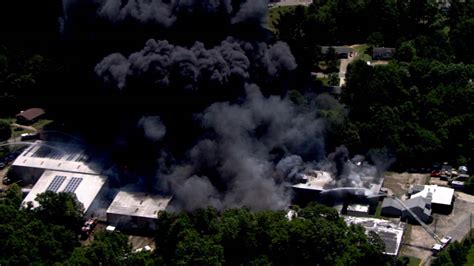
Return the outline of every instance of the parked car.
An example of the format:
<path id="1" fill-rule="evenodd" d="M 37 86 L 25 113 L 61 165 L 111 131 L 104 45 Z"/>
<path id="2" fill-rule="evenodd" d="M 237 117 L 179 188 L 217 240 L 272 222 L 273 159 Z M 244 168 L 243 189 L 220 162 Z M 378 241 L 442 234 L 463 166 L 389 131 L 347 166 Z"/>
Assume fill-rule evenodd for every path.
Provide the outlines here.
<path id="1" fill-rule="evenodd" d="M 0 163 L 0 170 L 4 169 L 6 166 L 6 164 L 4 163 Z"/>
<path id="2" fill-rule="evenodd" d="M 437 170 L 433 170 L 432 172 L 431 170 L 430 176 L 433 177 L 440 177 L 441 176 L 441 172 Z"/>
<path id="3" fill-rule="evenodd" d="M 22 134 L 21 135 L 21 141 L 35 140 L 39 138 L 39 134 L 37 133 L 24 133 Z"/>

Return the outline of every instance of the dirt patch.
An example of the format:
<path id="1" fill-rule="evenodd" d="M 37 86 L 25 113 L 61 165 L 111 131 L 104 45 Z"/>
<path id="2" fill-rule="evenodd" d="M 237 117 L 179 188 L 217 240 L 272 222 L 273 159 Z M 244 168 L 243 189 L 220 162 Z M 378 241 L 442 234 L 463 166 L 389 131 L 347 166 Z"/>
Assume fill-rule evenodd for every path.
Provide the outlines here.
<path id="1" fill-rule="evenodd" d="M 425 185 L 429 177 L 429 174 L 406 173 L 397 173 L 389 172 L 385 174 L 384 184 L 384 188 L 385 187 L 389 189 L 393 192 L 393 194 L 400 198 L 406 194 L 408 190 L 411 185 Z"/>
<path id="2" fill-rule="evenodd" d="M 470 230 L 470 218 L 472 212 L 474 212 L 474 203 L 465 201 L 458 197 L 455 201 L 453 210 L 449 215 L 437 214 L 433 214 L 433 222 L 428 225 L 440 238 L 447 236 L 453 237 L 453 241 L 456 240 L 461 241 Z M 423 261 L 429 261 L 432 254 L 430 248 L 437 242 L 419 225 L 411 225 L 411 231 L 404 236 L 401 254 L 420 258 Z"/>

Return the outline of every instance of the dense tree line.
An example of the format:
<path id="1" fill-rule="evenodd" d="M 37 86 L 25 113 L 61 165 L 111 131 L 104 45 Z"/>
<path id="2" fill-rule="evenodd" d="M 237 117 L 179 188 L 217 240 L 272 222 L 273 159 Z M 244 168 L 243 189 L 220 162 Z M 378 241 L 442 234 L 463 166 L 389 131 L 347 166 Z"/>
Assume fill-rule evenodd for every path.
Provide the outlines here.
<path id="1" fill-rule="evenodd" d="M 286 265 L 304 265 L 308 264 L 331 265 L 361 265 L 369 261 L 379 265 L 384 262 L 384 258 L 381 254 L 383 243 L 378 237 L 367 238 L 362 228 L 358 227 L 347 227 L 334 209 L 318 205 L 310 205 L 299 212 L 299 217 L 289 221 L 283 212 L 259 212 L 255 213 L 245 209 L 227 210 L 220 214 L 214 209 L 199 210 L 191 214 L 183 213 L 176 214 L 162 213 L 159 218 L 156 240 L 157 247 L 156 254 L 159 264 L 172 265 L 180 264 L 205 265 L 225 264 L 230 265 L 259 265 L 263 264 Z"/>
<path id="2" fill-rule="evenodd" d="M 470 79 L 474 74 L 474 66 L 461 64 L 445 64 L 435 61 L 420 59 L 405 64 L 393 63 L 386 66 L 368 66 L 364 61 L 357 61 L 349 66 L 347 77 L 347 85 L 343 93 L 343 101 L 351 108 L 348 120 L 340 134 L 340 141 L 359 151 L 363 151 L 369 147 L 374 149 L 387 148 L 394 152 L 399 166 L 410 167 L 416 167 L 431 166 L 432 162 L 449 160 L 458 165 L 471 164 L 474 157 L 472 148 L 474 144 L 473 132 L 474 112 L 472 102 L 474 98 L 474 87 Z"/>
<path id="3" fill-rule="evenodd" d="M 347 226 L 335 209 L 315 204 L 300 210 L 298 217 L 289 220 L 282 211 L 252 212 L 246 209 L 227 210 L 221 213 L 214 209 L 203 209 L 190 213 L 161 213 L 157 222 L 156 239 L 156 249 L 153 253 L 147 252 L 133 253 L 126 236 L 119 233 L 100 232 L 95 234 L 92 243 L 81 246 L 78 240 L 78 230 L 83 220 L 81 206 L 71 194 L 47 192 L 38 196 L 39 208 L 18 208 L 22 200 L 20 188 L 14 184 L 5 194 L 0 203 L 0 249 L 2 265 L 51 265 L 55 263 L 67 265 L 172 265 L 180 264 L 195 265 L 219 265 L 266 264 L 289 265 L 311 264 L 330 265 L 363 265 L 369 260 L 379 265 L 386 262 L 386 258 L 381 254 L 385 247 L 377 235 L 372 234 L 367 237 L 361 227 Z"/>

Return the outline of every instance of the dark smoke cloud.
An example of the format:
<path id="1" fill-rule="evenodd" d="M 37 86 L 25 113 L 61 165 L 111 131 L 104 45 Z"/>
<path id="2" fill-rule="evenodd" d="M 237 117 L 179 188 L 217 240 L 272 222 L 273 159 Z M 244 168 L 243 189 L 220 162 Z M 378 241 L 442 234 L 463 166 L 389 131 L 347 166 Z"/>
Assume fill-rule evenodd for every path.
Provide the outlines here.
<path id="1" fill-rule="evenodd" d="M 241 104 L 219 103 L 213 104 L 202 113 L 199 118 L 200 123 L 208 132 L 207 137 L 198 142 L 190 151 L 188 155 L 188 163 L 168 168 L 162 167 L 158 177 L 158 185 L 161 190 L 167 190 L 173 194 L 182 208 L 190 210 L 211 205 L 218 208 L 248 207 L 256 210 L 285 208 L 290 203 L 290 195 L 281 181 L 274 178 L 275 169 L 285 172 L 291 172 L 291 166 L 283 166 L 292 164 L 291 160 L 302 161 L 301 157 L 296 156 L 280 161 L 280 157 L 272 152 L 279 149 L 286 155 L 298 154 L 302 156 L 309 156 L 316 160 L 324 156 L 324 122 L 316 117 L 316 111 L 302 112 L 288 100 L 274 96 L 267 98 L 263 96 L 257 86 L 251 85 L 246 88 L 246 99 Z M 198 173 L 207 173 L 197 177 Z"/>
<path id="2" fill-rule="evenodd" d="M 187 18 L 199 16 L 204 18 L 209 17 L 214 17 L 222 19 L 232 24 L 249 23 L 261 26 L 266 24 L 268 0 L 63 0 L 64 12 L 64 16 L 66 20 L 75 15 L 74 12 L 81 14 L 85 11 L 88 17 L 94 12 L 96 16 L 114 23 L 129 22 L 134 22 L 138 24 L 153 24 L 165 27 L 170 27 L 187 19 L 187 23 L 192 22 Z M 84 6 L 90 7 L 86 10 Z"/>
<path id="3" fill-rule="evenodd" d="M 203 43 L 197 42 L 189 49 L 171 44 L 167 41 L 161 41 L 149 40 L 141 51 L 132 54 L 127 58 L 121 54 L 115 53 L 104 58 L 95 68 L 96 73 L 107 83 L 120 89 L 124 89 L 134 80 L 139 80 L 152 88 L 163 89 L 171 86 L 189 90 L 196 90 L 200 87 L 221 87 L 229 83 L 238 84 L 243 84 L 247 81 L 256 79 L 257 72 L 269 79 L 277 79 L 282 75 L 290 72 L 296 68 L 295 60 L 286 44 L 281 42 L 270 45 L 263 43 L 252 44 L 248 42 L 238 41 L 232 38 L 228 38 L 219 45 L 208 50 Z"/>

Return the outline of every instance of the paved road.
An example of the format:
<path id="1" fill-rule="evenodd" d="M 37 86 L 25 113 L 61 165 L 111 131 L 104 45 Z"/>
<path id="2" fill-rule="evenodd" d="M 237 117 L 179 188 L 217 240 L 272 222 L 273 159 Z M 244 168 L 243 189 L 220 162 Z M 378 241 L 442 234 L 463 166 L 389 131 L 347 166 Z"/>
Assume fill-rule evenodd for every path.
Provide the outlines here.
<path id="1" fill-rule="evenodd" d="M 300 5 L 309 6 L 312 2 L 312 0 L 280 0 L 279 2 L 275 3 L 268 4 L 270 8 L 281 6 L 291 6 Z"/>
<path id="2" fill-rule="evenodd" d="M 452 237 L 453 237 L 453 241 L 455 240 L 460 241 L 469 233 L 470 229 L 470 213 L 463 213 L 465 214 L 461 214 L 462 218 L 460 218 L 460 222 L 451 230 L 446 234 Z"/>

